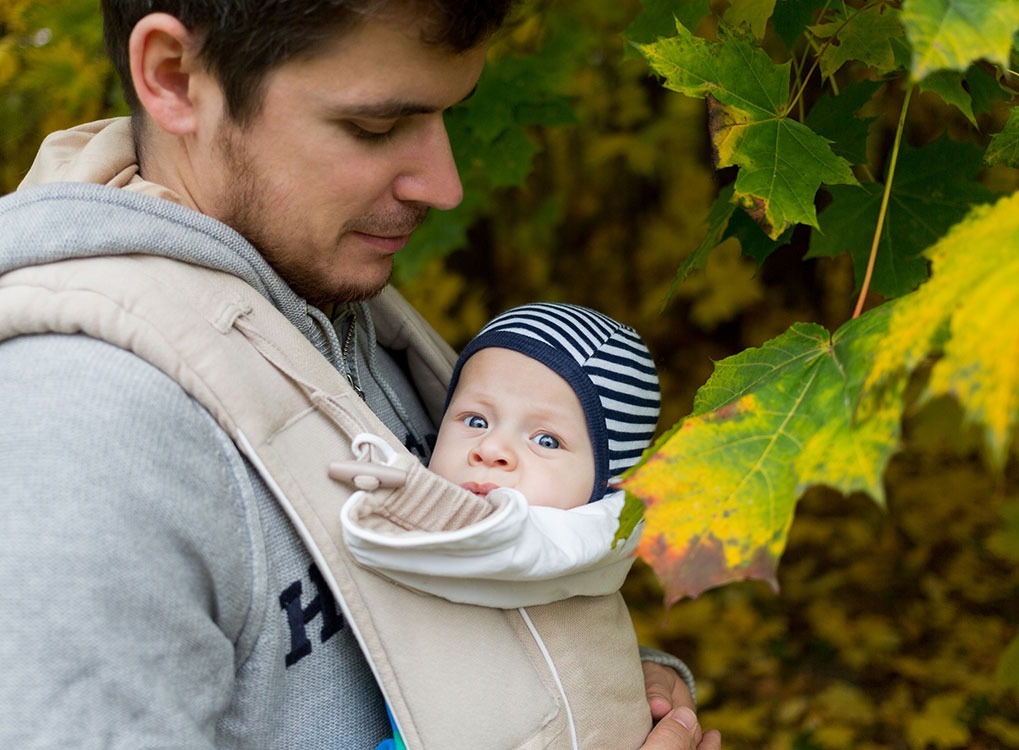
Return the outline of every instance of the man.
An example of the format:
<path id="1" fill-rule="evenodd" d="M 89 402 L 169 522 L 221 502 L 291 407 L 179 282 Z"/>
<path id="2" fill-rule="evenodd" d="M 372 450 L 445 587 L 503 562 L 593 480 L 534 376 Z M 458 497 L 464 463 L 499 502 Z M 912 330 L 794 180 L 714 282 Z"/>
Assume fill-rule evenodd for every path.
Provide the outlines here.
<path id="1" fill-rule="evenodd" d="M 129 351 L 89 336 L 45 333 L 9 338 L 0 348 L 3 418 L 0 428 L 0 559 L 3 680 L 0 684 L 0 745 L 7 747 L 125 746 L 234 747 L 371 747 L 389 733 L 376 678 L 313 559 L 256 468 L 211 416 L 172 379 Z M 461 200 L 461 188 L 442 121 L 444 110 L 470 95 L 481 73 L 487 40 L 507 11 L 499 2 L 161 2 L 104 0 L 107 44 L 135 116 L 58 134 L 44 146 L 23 187 L 46 186 L 6 200 L 0 212 L 0 273 L 71 258 L 142 252 L 224 271 L 254 287 L 346 377 L 399 440 L 425 458 L 433 426 L 396 353 L 376 345 L 367 305 L 386 285 L 395 255 L 431 207 L 448 210 Z M 647 748 L 719 748 L 717 734 L 700 735 L 684 683 L 671 671 L 648 663 L 648 696 L 655 716 L 670 715 L 650 735 Z"/>

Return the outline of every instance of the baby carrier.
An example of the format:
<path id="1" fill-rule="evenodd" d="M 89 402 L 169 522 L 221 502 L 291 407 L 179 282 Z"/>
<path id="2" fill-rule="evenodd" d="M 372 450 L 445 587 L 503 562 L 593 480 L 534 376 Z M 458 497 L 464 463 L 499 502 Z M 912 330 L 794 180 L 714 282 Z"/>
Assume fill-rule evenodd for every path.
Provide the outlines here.
<path id="1" fill-rule="evenodd" d="M 205 407 L 266 482 L 296 528 L 335 595 L 374 672 L 408 747 L 442 750 L 516 748 L 635 748 L 641 745 L 651 725 L 633 631 L 620 595 L 579 597 L 520 610 L 471 606 L 417 593 L 356 564 L 343 543 L 339 509 L 356 488 L 376 494 L 397 493 L 419 497 L 421 528 L 450 529 L 477 521 L 490 509 L 479 499 L 432 474 L 396 440 L 343 377 L 265 297 L 231 274 L 149 254 L 68 260 L 20 269 L 0 277 L 0 340 L 33 333 L 82 333 L 128 350 L 159 368 Z M 442 405 L 454 354 L 403 299 L 390 288 L 371 303 L 380 344 L 405 350 L 413 381 L 435 418 Z M 355 463 L 351 437 L 366 432 L 385 438 L 398 458 L 384 466 L 362 461 L 363 470 L 341 481 L 330 477 L 330 465 Z"/>

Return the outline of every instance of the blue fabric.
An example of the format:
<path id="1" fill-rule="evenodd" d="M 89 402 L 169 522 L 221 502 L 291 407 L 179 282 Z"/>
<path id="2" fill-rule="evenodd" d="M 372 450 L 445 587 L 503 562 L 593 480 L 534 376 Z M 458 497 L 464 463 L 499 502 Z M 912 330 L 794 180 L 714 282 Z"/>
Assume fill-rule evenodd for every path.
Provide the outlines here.
<path id="1" fill-rule="evenodd" d="M 406 750 L 406 746 L 398 729 L 394 718 L 388 704 L 386 706 L 386 712 L 393 734 L 393 736 L 384 740 L 376 746 L 376 750 Z"/>

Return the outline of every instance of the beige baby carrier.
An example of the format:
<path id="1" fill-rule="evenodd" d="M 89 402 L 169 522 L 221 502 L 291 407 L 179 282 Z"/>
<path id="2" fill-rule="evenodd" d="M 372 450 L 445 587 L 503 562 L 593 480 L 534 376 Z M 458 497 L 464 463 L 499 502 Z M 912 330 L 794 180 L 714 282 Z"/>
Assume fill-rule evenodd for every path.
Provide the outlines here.
<path id="1" fill-rule="evenodd" d="M 208 410 L 263 477 L 297 529 L 336 596 L 369 661 L 409 748 L 436 750 L 523 748 L 581 748 L 621 750 L 640 747 L 651 725 L 632 628 L 621 596 L 581 597 L 527 609 L 505 610 L 457 604 L 406 589 L 356 564 L 343 544 L 338 510 L 356 486 L 377 493 L 411 493 L 420 500 L 418 517 L 402 520 L 426 529 L 451 529 L 475 521 L 489 509 L 470 494 L 434 476 L 396 440 L 330 363 L 259 293 L 236 276 L 165 258 L 140 255 L 73 260 L 22 269 L 0 277 L 0 339 L 42 332 L 83 333 L 131 351 L 169 375 Z M 434 417 L 442 406 L 453 355 L 403 299 L 390 289 L 371 304 L 379 340 L 388 347 L 406 348 L 413 379 Z M 363 431 L 385 437 L 399 455 L 395 465 L 380 467 L 368 462 L 351 476 L 351 437 Z M 346 481 L 330 478 L 329 466 L 347 464 Z"/>

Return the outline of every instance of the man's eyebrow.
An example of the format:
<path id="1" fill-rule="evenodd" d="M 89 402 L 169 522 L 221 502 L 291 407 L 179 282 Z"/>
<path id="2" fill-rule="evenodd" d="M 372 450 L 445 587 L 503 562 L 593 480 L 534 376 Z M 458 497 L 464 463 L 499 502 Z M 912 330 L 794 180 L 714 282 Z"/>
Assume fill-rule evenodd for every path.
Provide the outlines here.
<path id="1" fill-rule="evenodd" d="M 394 119 L 414 115 L 438 112 L 446 108 L 429 104 L 399 99 L 381 101 L 347 105 L 340 105 L 332 108 L 334 114 L 337 118 L 346 117 L 373 119 Z M 455 104 L 463 103 L 472 97 L 477 89 L 476 85 L 471 91 Z"/>

